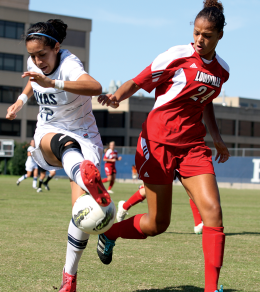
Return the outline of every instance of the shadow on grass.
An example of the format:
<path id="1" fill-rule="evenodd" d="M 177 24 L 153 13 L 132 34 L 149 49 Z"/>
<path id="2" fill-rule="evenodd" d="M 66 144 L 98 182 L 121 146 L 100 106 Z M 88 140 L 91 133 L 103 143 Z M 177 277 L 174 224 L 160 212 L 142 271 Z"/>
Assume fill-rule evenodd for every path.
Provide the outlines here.
<path id="1" fill-rule="evenodd" d="M 177 286 L 173 287 L 167 287 L 160 289 L 150 289 L 136 290 L 132 292 L 164 292 L 171 291 L 188 292 L 204 292 L 204 288 L 201 288 L 193 286 Z M 229 289 L 224 289 L 225 292 L 234 292 L 239 290 Z"/>
<path id="2" fill-rule="evenodd" d="M 226 236 L 243 235 L 260 235 L 260 232 L 242 232 L 238 233 L 225 233 Z"/>

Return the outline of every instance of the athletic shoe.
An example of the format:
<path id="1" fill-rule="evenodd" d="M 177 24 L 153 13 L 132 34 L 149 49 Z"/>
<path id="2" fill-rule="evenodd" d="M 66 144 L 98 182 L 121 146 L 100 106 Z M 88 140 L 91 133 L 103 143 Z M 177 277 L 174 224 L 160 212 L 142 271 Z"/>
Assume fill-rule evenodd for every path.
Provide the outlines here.
<path id="1" fill-rule="evenodd" d="M 108 193 L 112 194 L 115 193 L 111 190 L 107 190 Z"/>
<path id="2" fill-rule="evenodd" d="M 86 160 L 81 163 L 80 167 L 81 175 L 83 182 L 90 193 L 99 205 L 103 206 L 107 206 L 109 205 L 111 201 L 111 197 L 110 196 L 106 190 L 102 182 L 100 173 L 97 168 L 91 161 L 87 160 Z"/>
<path id="3" fill-rule="evenodd" d="M 126 212 L 128 211 L 123 208 L 123 203 L 124 205 L 125 201 L 119 201 L 118 206 L 118 211 L 116 217 L 118 222 L 119 222 L 123 221 L 125 217 L 128 213 Z"/>
<path id="4" fill-rule="evenodd" d="M 220 290 L 215 290 L 215 292 L 223 292 L 223 285 L 221 285 L 220 288 Z"/>
<path id="5" fill-rule="evenodd" d="M 201 234 L 202 234 L 203 226 L 203 222 L 198 225 L 194 227 L 194 233 L 198 235 Z"/>
<path id="6" fill-rule="evenodd" d="M 20 183 L 20 182 L 18 179 L 16 183 L 17 185 L 18 187 Z"/>
<path id="7" fill-rule="evenodd" d="M 42 192 L 42 190 L 43 189 L 39 188 L 37 190 L 38 194 L 40 192 Z"/>
<path id="8" fill-rule="evenodd" d="M 65 273 L 65 269 L 63 269 L 63 277 L 61 286 L 59 292 L 76 292 L 76 284 L 77 274 L 73 275 L 71 275 L 67 273 Z"/>
<path id="9" fill-rule="evenodd" d="M 35 187 L 32 188 L 38 190 L 37 186 Z"/>
<path id="10" fill-rule="evenodd" d="M 107 264 L 106 265 L 110 264 L 112 260 L 113 248 L 115 245 L 115 240 L 109 240 L 104 234 L 100 234 L 98 237 L 97 252 L 98 255 L 103 264 Z"/>
<path id="11" fill-rule="evenodd" d="M 50 191 L 50 188 L 49 188 L 48 184 L 43 182 L 43 186 L 44 185 L 46 190 Z"/>

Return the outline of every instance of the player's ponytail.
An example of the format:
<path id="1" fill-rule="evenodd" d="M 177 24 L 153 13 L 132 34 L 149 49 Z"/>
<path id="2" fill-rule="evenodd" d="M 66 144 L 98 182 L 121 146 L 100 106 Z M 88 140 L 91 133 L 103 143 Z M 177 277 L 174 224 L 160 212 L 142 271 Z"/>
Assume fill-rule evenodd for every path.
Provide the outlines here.
<path id="1" fill-rule="evenodd" d="M 195 21 L 199 18 L 206 18 L 209 22 L 214 23 L 215 28 L 219 31 L 217 32 L 223 31 L 225 25 L 226 25 L 224 13 L 224 8 L 221 2 L 217 0 L 206 0 L 202 3 L 204 3 L 204 7 L 198 14 L 195 19 Z"/>
<path id="2" fill-rule="evenodd" d="M 56 43 L 58 42 L 61 44 L 66 37 L 66 34 L 67 26 L 62 20 L 58 19 L 51 19 L 46 22 L 39 22 L 34 24 L 29 28 L 25 37 L 25 42 L 27 42 L 31 40 L 42 40 L 46 46 L 51 46 L 49 47 L 54 48 Z"/>

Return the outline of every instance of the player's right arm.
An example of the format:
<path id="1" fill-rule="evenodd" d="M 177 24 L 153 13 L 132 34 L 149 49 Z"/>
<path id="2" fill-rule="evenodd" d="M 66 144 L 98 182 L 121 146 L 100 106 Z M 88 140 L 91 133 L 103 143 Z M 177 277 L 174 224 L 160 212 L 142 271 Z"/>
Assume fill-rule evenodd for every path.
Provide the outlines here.
<path id="1" fill-rule="evenodd" d="M 98 98 L 98 102 L 102 104 L 103 105 L 112 106 L 110 107 L 116 108 L 118 107 L 120 102 L 128 98 L 138 91 L 141 88 L 132 80 L 130 80 L 126 82 L 113 94 L 100 95 Z"/>
<path id="2" fill-rule="evenodd" d="M 17 115 L 18 112 L 20 111 L 24 104 L 23 100 L 18 97 L 17 101 L 7 109 L 7 112 L 6 119 L 11 120 L 15 119 Z M 26 98 L 30 98 L 33 94 L 33 91 L 30 80 L 29 80 L 23 91 L 21 96 L 23 95 L 28 97 Z"/>

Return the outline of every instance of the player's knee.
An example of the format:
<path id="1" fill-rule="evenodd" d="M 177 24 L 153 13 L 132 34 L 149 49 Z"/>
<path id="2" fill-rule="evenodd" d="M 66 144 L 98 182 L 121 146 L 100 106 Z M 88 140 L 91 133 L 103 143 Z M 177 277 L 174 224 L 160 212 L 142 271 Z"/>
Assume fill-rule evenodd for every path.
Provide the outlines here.
<path id="1" fill-rule="evenodd" d="M 62 156 L 65 151 L 71 148 L 74 148 L 81 149 L 81 148 L 78 142 L 73 138 L 69 136 L 62 134 L 59 133 L 54 135 L 51 140 L 51 149 L 56 158 L 60 161 L 62 160 Z"/>
<path id="2" fill-rule="evenodd" d="M 210 203 L 212 204 L 208 204 L 207 209 L 207 213 L 206 211 L 207 216 L 206 221 L 211 220 L 209 221 L 214 222 L 214 225 L 218 226 L 222 226 L 222 211 L 221 207 L 219 203 Z"/>
<path id="3" fill-rule="evenodd" d="M 155 224 L 151 224 L 149 232 L 149 236 L 156 236 L 160 234 L 165 232 L 169 226 L 170 225 L 170 221 L 166 220 L 162 220 L 164 221 L 157 221 L 153 223 Z"/>

